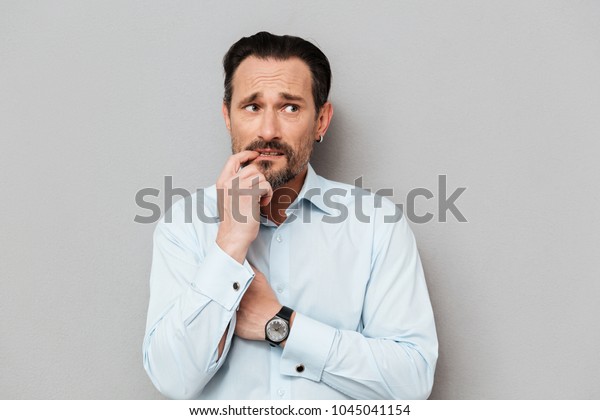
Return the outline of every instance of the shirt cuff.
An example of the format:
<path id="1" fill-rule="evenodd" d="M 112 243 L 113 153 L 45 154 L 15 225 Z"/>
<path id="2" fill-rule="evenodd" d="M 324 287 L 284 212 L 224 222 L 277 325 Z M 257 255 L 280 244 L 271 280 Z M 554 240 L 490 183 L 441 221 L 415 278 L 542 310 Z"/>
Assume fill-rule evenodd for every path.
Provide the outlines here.
<path id="1" fill-rule="evenodd" d="M 335 337 L 337 333 L 337 329 L 296 312 L 293 325 L 283 351 L 280 366 L 280 373 L 284 375 L 291 376 L 302 377 L 316 382 L 320 381 L 325 364 L 327 360 Z"/>
<path id="2" fill-rule="evenodd" d="M 193 290 L 203 294 L 229 311 L 238 306 L 243 295 L 255 275 L 247 260 L 240 264 L 225 252 L 215 243 L 213 247 L 209 249 L 195 276 L 191 285 Z"/>

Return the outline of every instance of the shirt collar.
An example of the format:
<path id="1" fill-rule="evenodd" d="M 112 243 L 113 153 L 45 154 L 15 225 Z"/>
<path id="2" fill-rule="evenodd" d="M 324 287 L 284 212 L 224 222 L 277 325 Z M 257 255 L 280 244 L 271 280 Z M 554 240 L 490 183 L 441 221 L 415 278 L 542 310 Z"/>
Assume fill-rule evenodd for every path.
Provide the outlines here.
<path id="1" fill-rule="evenodd" d="M 286 210 L 286 214 L 288 215 L 297 208 L 301 207 L 303 202 L 311 203 L 317 208 L 328 215 L 332 215 L 332 209 L 324 204 L 323 196 L 327 190 L 327 180 L 316 173 L 310 164 L 308 164 L 308 170 L 302 187 L 297 197 L 291 205 Z M 277 225 L 261 214 L 260 219 L 261 224 L 268 226 L 272 226 L 277 227 Z"/>
<path id="2" fill-rule="evenodd" d="M 332 214 L 332 209 L 324 204 L 323 197 L 327 189 L 326 180 L 318 175 L 316 173 L 310 164 L 308 164 L 308 171 L 303 186 L 300 191 L 296 200 L 289 207 L 293 208 L 303 201 L 308 201 L 322 211 L 330 215 Z"/>

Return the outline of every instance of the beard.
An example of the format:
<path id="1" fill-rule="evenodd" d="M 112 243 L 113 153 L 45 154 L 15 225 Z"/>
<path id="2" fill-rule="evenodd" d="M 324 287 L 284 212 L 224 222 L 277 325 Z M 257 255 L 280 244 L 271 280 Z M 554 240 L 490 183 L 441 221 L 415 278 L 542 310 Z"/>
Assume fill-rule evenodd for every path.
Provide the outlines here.
<path id="1" fill-rule="evenodd" d="M 287 144 L 280 141 L 268 141 L 256 139 L 244 148 L 244 150 L 272 149 L 283 154 L 286 160 L 285 166 L 278 170 L 273 168 L 275 162 L 268 160 L 262 160 L 255 163 L 263 174 L 273 189 L 279 188 L 293 179 L 301 173 L 309 162 L 313 150 L 312 143 L 308 138 L 297 151 Z M 236 146 L 236 140 L 232 138 L 233 153 L 241 151 Z"/>
<path id="2" fill-rule="evenodd" d="M 257 165 L 273 189 L 276 189 L 284 185 L 291 180 L 297 176 L 299 172 L 297 174 L 291 169 L 289 165 L 277 171 L 271 168 L 273 167 L 273 161 L 266 161 L 262 160 L 264 161 L 257 162 Z"/>

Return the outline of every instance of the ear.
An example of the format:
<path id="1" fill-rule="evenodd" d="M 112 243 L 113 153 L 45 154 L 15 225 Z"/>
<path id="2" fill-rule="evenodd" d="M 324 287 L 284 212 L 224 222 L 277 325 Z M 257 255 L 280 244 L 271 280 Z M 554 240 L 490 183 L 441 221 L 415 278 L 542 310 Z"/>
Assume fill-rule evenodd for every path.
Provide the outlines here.
<path id="1" fill-rule="evenodd" d="M 222 107 L 222 111 L 226 126 L 226 127 L 229 132 L 231 132 L 231 121 L 229 111 L 227 106 L 225 102 L 223 102 Z"/>
<path id="2" fill-rule="evenodd" d="M 326 101 L 323 105 L 320 110 L 317 119 L 318 120 L 317 127 L 316 137 L 324 136 L 328 128 L 333 115 L 333 107 L 330 101 Z"/>

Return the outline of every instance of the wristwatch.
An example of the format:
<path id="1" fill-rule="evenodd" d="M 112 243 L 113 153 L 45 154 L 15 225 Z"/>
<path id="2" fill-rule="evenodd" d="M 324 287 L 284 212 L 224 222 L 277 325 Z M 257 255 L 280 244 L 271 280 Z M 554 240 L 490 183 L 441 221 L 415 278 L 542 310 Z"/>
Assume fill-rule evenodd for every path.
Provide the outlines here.
<path id="1" fill-rule="evenodd" d="M 270 343 L 271 346 L 275 347 L 288 338 L 290 329 L 289 324 L 290 318 L 293 312 L 294 311 L 290 308 L 283 306 L 279 312 L 265 324 L 265 340 Z"/>

